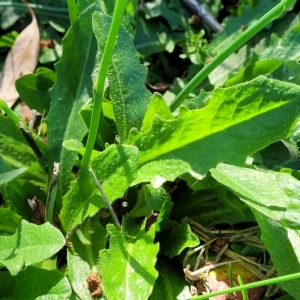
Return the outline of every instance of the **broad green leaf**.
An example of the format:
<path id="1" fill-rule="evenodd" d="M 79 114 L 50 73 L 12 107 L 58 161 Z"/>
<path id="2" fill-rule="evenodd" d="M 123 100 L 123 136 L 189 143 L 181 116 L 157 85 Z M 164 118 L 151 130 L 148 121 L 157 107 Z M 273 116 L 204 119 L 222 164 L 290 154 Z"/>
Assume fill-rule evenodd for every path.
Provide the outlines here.
<path id="1" fill-rule="evenodd" d="M 138 149 L 132 146 L 112 145 L 91 160 L 90 164 L 102 186 L 106 195 L 110 202 L 112 202 L 118 198 L 122 197 L 131 183 L 135 179 L 138 166 Z M 68 193 L 63 198 L 63 207 L 61 211 L 60 218 L 63 226 L 66 231 L 67 232 L 77 225 L 81 224 L 86 217 L 94 215 L 100 208 L 105 207 L 105 205 L 93 180 L 88 170 L 80 168 L 77 180 L 71 182 L 71 187 Z"/>
<path id="2" fill-rule="evenodd" d="M 261 240 L 267 248 L 277 272 L 277 276 L 280 276 L 292 274 L 299 272 L 300 266 L 300 231 L 283 227 L 282 225 L 263 214 L 253 209 L 254 214 L 262 232 Z M 300 291 L 299 280 L 290 280 L 292 281 L 287 281 L 277 284 L 296 299 L 300 296 Z"/>
<path id="3" fill-rule="evenodd" d="M 68 277 L 73 289 L 82 300 L 88 299 L 92 299 L 91 294 L 87 287 L 87 276 L 96 272 L 96 264 L 99 259 L 99 250 L 105 248 L 107 241 L 107 236 L 105 228 L 100 225 L 98 217 L 89 218 L 71 238 L 72 247 L 68 249 Z"/>
<path id="4" fill-rule="evenodd" d="M 14 180 L 5 185 L 5 190 L 10 203 L 11 207 L 21 215 L 26 221 L 31 221 L 33 216 L 33 212 L 28 203 L 28 199 L 34 197 L 38 200 L 43 201 L 41 202 L 46 203 L 46 193 L 39 187 L 28 181 L 22 180 Z"/>
<path id="5" fill-rule="evenodd" d="M 7 234 L 13 234 L 16 230 L 21 221 L 22 217 L 10 208 L 8 207 L 0 207 L 0 232 L 3 232 Z"/>
<path id="6" fill-rule="evenodd" d="M 38 68 L 34 74 L 25 75 L 20 78 L 16 81 L 16 88 L 19 94 L 21 99 L 32 109 L 36 110 L 42 114 L 45 113 L 45 117 L 47 115 L 50 107 L 50 97 L 49 90 L 53 85 L 56 79 L 56 75 L 54 71 L 46 68 Z"/>
<path id="7" fill-rule="evenodd" d="M 23 220 L 22 221 L 14 234 L 10 236 L 0 236 L 0 262 L 5 265 L 12 275 L 17 275 L 24 266 L 28 266 L 46 259 L 57 253 L 65 244 L 65 240 L 60 231 L 49 223 L 46 223 L 40 226 L 35 225 Z"/>
<path id="8" fill-rule="evenodd" d="M 293 29 L 286 32 L 281 38 L 276 35 L 276 32 L 272 34 L 270 43 L 260 55 L 258 55 L 258 59 L 260 60 L 273 59 L 277 59 L 285 61 L 288 60 L 298 60 L 300 57 L 300 49 L 299 51 L 300 39 L 299 35 L 300 31 L 300 23 L 298 23 Z"/>
<path id="9" fill-rule="evenodd" d="M 100 250 L 100 272 L 103 282 L 103 288 L 107 298 L 111 300 L 134 299 L 148 299 L 151 293 L 154 284 L 158 274 L 155 268 L 156 256 L 159 249 L 159 243 L 153 244 L 155 231 L 154 225 L 146 234 L 142 228 L 141 230 L 139 238 L 135 243 L 127 243 L 123 232 L 118 231 L 114 225 L 108 224 L 107 229 L 110 236 L 110 248 L 105 250 Z"/>
<path id="10" fill-rule="evenodd" d="M 132 38 L 123 27 L 121 27 L 118 36 L 117 42 L 115 46 L 108 74 L 111 98 L 112 98 L 116 123 L 118 130 L 118 134 L 122 143 L 125 141 L 128 135 L 129 131 L 132 127 L 140 128 L 142 123 L 143 118 L 150 99 L 150 92 L 145 88 L 146 67 L 140 64 L 138 52 L 134 49 Z M 95 33 L 99 49 L 102 53 L 105 45 L 111 21 L 111 17 L 97 12 L 93 16 L 93 29 Z"/>
<path id="11" fill-rule="evenodd" d="M 238 84 L 244 82 L 248 81 L 260 75 L 265 75 L 273 72 L 277 69 L 283 64 L 283 60 L 260 60 L 253 64 L 249 65 L 241 70 L 234 76 L 227 80 L 224 85 L 226 87 Z"/>
<path id="12" fill-rule="evenodd" d="M 31 149 L 28 145 L 24 137 L 21 132 L 20 128 L 18 128 L 12 120 L 0 113 L 0 143 L 1 155 L 5 162 L 10 165 L 14 168 L 24 168 L 31 164 L 32 162 L 36 161 L 36 157 Z"/>
<path id="13" fill-rule="evenodd" d="M 289 174 L 270 171 L 260 171 L 223 164 L 219 164 L 215 169 L 211 169 L 211 172 L 214 178 L 234 191 L 241 195 L 241 200 L 254 209 L 274 220 L 278 221 L 281 225 L 287 228 L 300 229 L 299 213 L 300 205 L 300 181 L 299 181 Z"/>
<path id="14" fill-rule="evenodd" d="M 0 272 L 0 279 L 1 283 L 0 288 L 0 298 L 4 300 L 66 300 L 70 299 L 71 291 L 70 285 L 66 277 L 61 272 L 54 270 L 49 271 L 44 269 L 30 266 L 15 276 L 11 276 L 9 272 Z"/>
<path id="15" fill-rule="evenodd" d="M 81 141 L 87 131 L 85 124 L 79 117 L 79 112 L 81 108 L 93 95 L 93 77 L 95 80 L 95 69 L 98 62 L 97 45 L 92 29 L 92 14 L 99 9 L 97 5 L 91 5 L 79 15 L 76 21 L 67 33 L 63 40 L 63 55 L 56 65 L 57 77 L 56 82 L 50 92 L 51 96 L 51 107 L 46 121 L 48 128 L 47 157 L 49 172 L 52 173 L 53 163 L 60 162 L 60 187 L 63 195 L 66 193 L 69 187 L 70 179 L 70 172 L 74 163 L 77 158 L 77 153 L 69 151 L 63 147 L 63 141 L 69 139 L 75 139 Z"/>
<path id="16" fill-rule="evenodd" d="M 182 267 L 183 266 L 179 264 L 175 265 L 173 260 L 171 263 L 166 262 L 162 259 L 158 259 L 156 266 L 159 273 L 159 276 L 155 283 L 154 288 L 153 286 L 153 291 L 149 299 L 152 300 L 162 299 L 167 300 L 179 300 L 190 299 L 192 296 L 190 292 L 190 288 L 189 284 L 184 277 Z"/>
<path id="17" fill-rule="evenodd" d="M 219 88 L 214 91 L 207 106 L 202 109 L 188 110 L 182 106 L 178 117 L 173 120 L 165 120 L 156 115 L 154 116 L 151 130 L 141 133 L 133 128 L 126 143 L 138 146 L 140 155 L 139 162 L 141 167 L 133 184 L 137 184 L 144 181 L 149 181 L 156 187 L 160 186 L 164 181 L 171 180 L 184 173 L 189 173 L 199 180 L 211 168 L 224 161 L 241 166 L 248 156 L 276 141 L 284 138 L 290 134 L 299 116 L 300 110 L 298 103 L 300 88 L 296 85 L 269 79 L 259 76 L 252 81 L 228 88 Z"/>
<path id="18" fill-rule="evenodd" d="M 192 232 L 190 227 L 183 219 L 179 225 L 179 223 L 170 221 L 167 228 L 163 231 L 161 233 L 158 238 L 161 244 L 161 248 L 160 251 L 171 258 L 179 255 L 185 248 L 190 247 L 195 247 L 199 245 L 199 240 L 197 236 Z"/>
<path id="19" fill-rule="evenodd" d="M 219 186 L 203 188 L 195 192 L 191 190 L 188 191 L 178 198 L 174 204 L 171 214 L 171 219 L 180 222 L 183 218 L 187 216 L 206 227 L 214 223 L 224 223 L 233 224 L 245 221 L 255 221 L 254 217 L 253 217 L 249 208 L 242 202 L 239 199 L 236 195 L 224 187 L 219 185 Z"/>
<path id="20" fill-rule="evenodd" d="M 68 249 L 67 255 L 68 265 L 68 278 L 72 287 L 72 288 L 76 293 L 80 299 L 84 300 L 87 299 L 87 300 L 92 299 L 91 295 L 87 287 L 87 285 L 86 280 L 88 275 L 92 273 L 92 269 L 91 268 L 87 262 L 81 259 L 81 258 L 78 254 L 73 251 Z"/>

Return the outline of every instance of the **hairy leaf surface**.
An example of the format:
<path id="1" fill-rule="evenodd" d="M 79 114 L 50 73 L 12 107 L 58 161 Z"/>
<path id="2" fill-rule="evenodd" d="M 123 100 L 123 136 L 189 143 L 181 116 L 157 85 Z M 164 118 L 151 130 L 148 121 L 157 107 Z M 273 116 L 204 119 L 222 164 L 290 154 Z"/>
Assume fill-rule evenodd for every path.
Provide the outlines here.
<path id="1" fill-rule="evenodd" d="M 140 128 L 148 104 L 150 100 L 150 93 L 145 86 L 146 69 L 139 61 L 139 55 L 133 46 L 133 40 L 132 38 L 123 27 L 121 27 L 118 36 L 117 43 L 114 50 L 111 63 L 108 74 L 111 97 L 113 101 L 114 113 L 119 135 L 121 142 L 125 141 L 128 135 L 129 131 L 132 127 Z M 93 16 L 93 27 L 98 43 L 99 49 L 103 51 L 106 41 L 111 21 L 111 17 L 97 12 Z"/>
<path id="2" fill-rule="evenodd" d="M 12 275 L 17 275 L 23 266 L 28 266 L 46 259 L 57 253 L 65 244 L 65 240 L 60 231 L 49 223 L 46 223 L 40 226 L 35 225 L 23 220 L 14 234 L 10 236 L 0 236 L 0 262 L 5 265 Z"/>
<path id="3" fill-rule="evenodd" d="M 66 193 L 69 186 L 71 169 L 77 157 L 76 152 L 71 152 L 63 148 L 63 141 L 69 139 L 76 139 L 81 141 L 87 131 L 85 124 L 79 117 L 79 112 L 82 106 L 92 97 L 93 81 L 92 74 L 96 67 L 98 61 L 97 54 L 97 44 L 92 29 L 91 19 L 94 11 L 99 10 L 98 6 L 92 5 L 79 15 L 77 20 L 67 33 L 63 40 L 63 54 L 60 60 L 56 65 L 57 77 L 56 83 L 50 92 L 51 96 L 51 107 L 46 121 L 48 128 L 47 157 L 49 171 L 52 172 L 54 162 L 60 162 L 60 183 L 62 194 Z"/>
<path id="4" fill-rule="evenodd" d="M 100 251 L 100 273 L 103 280 L 103 289 L 109 300 L 136 299 L 148 299 L 151 293 L 154 284 L 158 274 L 155 268 L 156 257 L 159 247 L 158 243 L 153 243 L 155 231 L 154 226 L 146 233 L 145 232 L 141 232 L 138 240 L 134 243 L 127 242 L 123 232 L 118 231 L 114 225 L 109 224 L 106 229 L 110 235 L 110 249 Z"/>
<path id="5" fill-rule="evenodd" d="M 243 164 L 247 156 L 280 139 L 284 138 L 290 134 L 299 116 L 300 108 L 298 103 L 300 88 L 296 85 L 269 79 L 261 76 L 249 82 L 223 89 L 219 88 L 214 91 L 207 106 L 202 109 L 188 110 L 184 107 L 181 108 L 179 116 L 172 120 L 165 120 L 158 116 L 154 116 L 151 130 L 141 133 L 132 128 L 127 143 L 138 146 L 140 153 L 139 164 L 143 167 L 138 171 L 138 176 L 133 185 L 148 180 L 156 187 L 160 186 L 164 181 L 171 180 L 184 173 L 189 173 L 199 179 L 211 168 L 224 161 L 238 165 Z"/>

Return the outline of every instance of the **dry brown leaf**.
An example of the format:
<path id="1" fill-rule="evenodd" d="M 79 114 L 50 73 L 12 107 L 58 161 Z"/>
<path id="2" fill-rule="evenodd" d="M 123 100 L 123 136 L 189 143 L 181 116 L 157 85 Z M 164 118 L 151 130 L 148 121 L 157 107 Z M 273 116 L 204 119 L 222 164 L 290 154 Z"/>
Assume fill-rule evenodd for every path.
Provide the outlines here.
<path id="1" fill-rule="evenodd" d="M 15 81 L 23 75 L 33 73 L 37 64 L 39 52 L 40 45 L 39 40 L 39 30 L 36 18 L 32 9 L 28 7 L 30 11 L 32 17 L 32 21 L 19 35 L 16 39 L 14 44 L 7 56 L 1 73 L 0 80 L 0 98 L 4 100 L 10 108 L 14 103 L 18 99 L 19 95 L 15 87 Z"/>

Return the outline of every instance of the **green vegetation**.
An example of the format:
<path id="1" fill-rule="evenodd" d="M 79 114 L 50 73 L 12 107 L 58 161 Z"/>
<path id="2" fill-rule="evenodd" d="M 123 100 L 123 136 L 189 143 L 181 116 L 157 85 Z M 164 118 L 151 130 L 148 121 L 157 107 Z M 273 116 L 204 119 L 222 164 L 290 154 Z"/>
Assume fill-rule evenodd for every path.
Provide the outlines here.
<path id="1" fill-rule="evenodd" d="M 233 7 L 223 6 L 220 0 L 203 5 L 215 17 L 223 21 L 224 29 L 215 34 L 209 26 L 195 18 L 181 0 L 151 1 L 124 0 L 106 1 L 76 0 L 60 1 L 48 1 L 30 3 L 36 14 L 42 43 L 35 71 L 17 78 L 15 85 L 22 101 L 34 112 L 30 122 L 18 102 L 12 103 L 3 97 L 0 104 L 0 299 L 151 299 L 208 299 L 218 295 L 234 297 L 238 294 L 244 299 L 300 299 L 300 221 L 299 124 L 300 66 L 300 22 L 295 1 L 288 0 L 240 1 Z M 0 39 L 2 78 L 7 75 L 8 49 L 14 50 L 20 35 L 11 26 L 29 16 L 19 2 L 0 2 L 2 35 Z M 8 8 L 13 17 L 4 18 Z M 0 96 L 5 94 L 0 83 Z"/>

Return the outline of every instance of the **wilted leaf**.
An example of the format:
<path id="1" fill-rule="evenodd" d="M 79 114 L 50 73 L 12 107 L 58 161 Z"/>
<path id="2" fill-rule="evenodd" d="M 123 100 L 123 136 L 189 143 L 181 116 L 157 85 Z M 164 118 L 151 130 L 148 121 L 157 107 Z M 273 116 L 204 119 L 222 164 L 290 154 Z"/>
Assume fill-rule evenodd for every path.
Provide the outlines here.
<path id="1" fill-rule="evenodd" d="M 31 73 L 34 71 L 38 60 L 39 50 L 40 45 L 39 42 L 39 30 L 36 18 L 31 8 L 29 8 L 32 17 L 32 21 L 19 35 L 16 39 L 14 44 L 7 56 L 5 62 L 4 66 L 1 73 L 0 80 L 0 97 L 11 107 L 17 99 L 18 99 L 19 95 L 15 87 L 15 81 L 23 75 Z"/>

